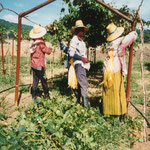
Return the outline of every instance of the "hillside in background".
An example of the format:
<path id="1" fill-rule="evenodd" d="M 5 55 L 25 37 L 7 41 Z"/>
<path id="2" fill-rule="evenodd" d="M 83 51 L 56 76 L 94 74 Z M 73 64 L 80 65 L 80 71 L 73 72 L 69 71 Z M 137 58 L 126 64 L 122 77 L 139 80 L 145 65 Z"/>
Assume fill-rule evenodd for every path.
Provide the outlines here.
<path id="1" fill-rule="evenodd" d="M 17 36 L 18 30 L 18 24 L 17 23 L 13 23 L 8 21 L 6 21 L 2 19 L 0 19 L 0 27 L 2 27 L 2 29 L 0 31 L 2 30 L 3 32 L 3 38 L 7 38 L 7 35 L 9 35 L 9 38 L 13 38 L 13 35 Z M 27 40 L 25 39 L 29 39 L 28 35 L 30 30 L 32 29 L 32 26 L 23 24 L 22 25 L 21 29 L 22 39 Z"/>
<path id="2" fill-rule="evenodd" d="M 8 37 L 5 35 L 6 32 L 12 34 L 10 33 L 15 32 L 17 33 L 18 28 L 18 24 L 16 23 L 11 22 L 3 20 L 4 19 L 0 19 L 0 27 L 1 25 L 4 29 L 4 36 L 3 34 L 4 38 Z M 28 35 L 29 32 L 32 28 L 32 26 L 28 25 L 22 24 L 22 35 L 26 35 L 24 34 Z M 146 43 L 150 43 L 150 30 L 148 29 L 146 30 L 144 30 L 144 42 Z M 140 43 L 140 31 L 138 28 L 137 32 L 139 36 L 138 40 Z M 25 36 L 25 39 L 29 37 L 27 36 Z"/>
<path id="3" fill-rule="evenodd" d="M 144 42 L 146 43 L 150 43 L 150 30 L 146 29 L 148 30 L 144 30 Z"/>
<path id="4" fill-rule="evenodd" d="M 17 23 L 13 23 L 8 21 L 6 21 L 2 19 L 0 19 L 0 25 L 6 29 L 7 30 L 17 30 L 18 28 L 18 24 Z M 32 28 L 32 26 L 22 24 L 22 31 L 26 32 L 27 31 L 31 30 Z"/>
<path id="5" fill-rule="evenodd" d="M 144 43 L 150 43 L 150 30 L 149 29 L 145 29 L 147 30 L 144 30 Z M 139 43 L 140 41 L 140 30 L 138 30 L 140 29 L 136 30 L 139 36 L 138 39 Z"/>

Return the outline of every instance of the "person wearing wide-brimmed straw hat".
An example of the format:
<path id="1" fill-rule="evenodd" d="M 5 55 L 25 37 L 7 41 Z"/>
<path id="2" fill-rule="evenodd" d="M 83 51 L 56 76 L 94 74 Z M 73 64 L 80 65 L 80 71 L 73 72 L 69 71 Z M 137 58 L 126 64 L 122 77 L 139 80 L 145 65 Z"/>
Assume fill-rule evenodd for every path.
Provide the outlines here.
<path id="1" fill-rule="evenodd" d="M 103 99 L 103 112 L 104 114 L 118 116 L 118 118 L 122 118 L 120 117 L 127 112 L 127 108 L 125 92 L 124 85 L 124 77 L 127 73 L 126 65 L 125 60 L 125 56 L 124 58 L 126 48 L 132 44 L 136 39 L 137 37 L 137 33 L 134 31 L 131 32 L 125 36 L 122 36 L 123 31 L 124 33 L 124 28 L 122 27 L 117 27 L 114 23 L 110 23 L 106 28 L 109 34 L 109 37 L 108 35 L 107 40 L 108 44 L 106 50 L 108 50 L 108 55 L 106 58 L 104 62 L 104 72 Z"/>
<path id="2" fill-rule="evenodd" d="M 88 31 L 89 30 L 88 27 L 84 26 L 82 20 L 77 20 L 75 23 L 75 27 L 73 27 L 71 31 L 73 35 L 73 39 L 72 37 L 69 48 L 69 55 L 74 58 L 74 62 L 75 70 L 77 78 L 78 84 L 78 88 L 75 92 L 75 94 L 77 98 L 77 104 L 80 103 L 80 99 L 82 96 L 82 103 L 84 107 L 89 108 L 88 99 L 88 83 L 86 73 L 86 69 L 89 70 L 90 64 L 88 63 L 87 54 L 87 50 L 85 42 L 83 41 L 83 37 L 84 33 Z"/>
<path id="3" fill-rule="evenodd" d="M 45 43 L 42 38 L 46 33 L 47 32 L 45 28 L 38 25 L 35 25 L 31 31 L 30 30 L 29 37 L 31 38 L 29 46 L 30 50 L 31 58 L 31 67 L 33 71 L 33 78 L 32 93 L 32 97 L 35 103 L 37 99 L 37 89 L 39 81 L 40 80 L 41 80 L 42 86 L 44 91 L 45 97 L 49 97 L 49 93 L 46 78 L 44 77 L 45 73 L 46 66 L 45 61 L 45 54 L 49 54 L 48 55 L 51 53 L 52 49 L 47 47 Z"/>

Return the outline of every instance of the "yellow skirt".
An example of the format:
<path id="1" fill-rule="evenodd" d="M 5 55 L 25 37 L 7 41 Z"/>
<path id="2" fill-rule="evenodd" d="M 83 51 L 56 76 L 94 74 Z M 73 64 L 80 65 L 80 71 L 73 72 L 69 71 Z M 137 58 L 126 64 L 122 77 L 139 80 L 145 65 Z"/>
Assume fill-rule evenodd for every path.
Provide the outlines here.
<path id="1" fill-rule="evenodd" d="M 120 71 L 116 73 L 114 73 L 114 82 L 111 88 L 107 89 L 103 86 L 103 114 L 114 115 L 122 115 L 126 113 L 127 111 L 127 106 L 125 93 L 123 77 Z"/>

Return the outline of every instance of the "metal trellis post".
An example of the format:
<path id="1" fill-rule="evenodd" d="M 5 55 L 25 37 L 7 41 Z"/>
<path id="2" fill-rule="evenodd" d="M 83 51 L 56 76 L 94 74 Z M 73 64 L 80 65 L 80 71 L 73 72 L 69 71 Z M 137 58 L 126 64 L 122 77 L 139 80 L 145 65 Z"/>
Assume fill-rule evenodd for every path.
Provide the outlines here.
<path id="1" fill-rule="evenodd" d="M 3 33 L 1 31 L 1 44 L 2 56 L 2 75 L 5 76 L 4 61 L 4 57 L 3 46 Z"/>

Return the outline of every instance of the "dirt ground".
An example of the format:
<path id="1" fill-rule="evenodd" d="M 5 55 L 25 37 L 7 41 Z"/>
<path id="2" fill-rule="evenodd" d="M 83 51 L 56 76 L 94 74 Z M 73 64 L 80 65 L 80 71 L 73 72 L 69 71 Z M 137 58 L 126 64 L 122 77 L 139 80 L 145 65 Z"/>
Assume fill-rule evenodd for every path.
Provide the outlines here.
<path id="1" fill-rule="evenodd" d="M 0 107 L 0 112 L 4 111 L 7 112 L 8 118 L 5 120 L 0 122 L 6 125 L 9 125 L 19 113 L 19 111 L 25 110 L 27 106 L 33 103 L 32 98 L 30 93 L 22 93 L 18 96 L 20 97 L 19 106 L 17 107 L 14 102 L 15 97 L 15 93 L 11 93 L 5 92 L 0 94 L 0 97 L 3 97 L 4 101 L 5 101 L 3 105 L 3 106 Z M 136 142 L 133 146 L 132 150 L 150 150 L 150 142 L 149 140 L 146 142 Z M 28 49 L 29 42 L 27 41 L 22 41 L 21 50 L 21 56 L 31 57 L 28 55 L 30 55 Z M 91 97 L 97 95 L 95 96 L 100 96 L 101 94 L 98 88 L 94 87 L 93 86 L 89 84 L 89 96 Z M 144 46 L 144 60 L 150 61 L 150 45 L 146 44 Z M 105 56 L 106 55 L 101 52 L 101 48 L 99 46 L 96 50 L 96 54 L 97 58 L 104 60 Z M 5 49 L 4 55 L 6 54 L 8 49 L 10 49 L 8 53 L 12 54 L 11 53 L 12 44 L 11 41 L 6 41 L 9 43 L 4 44 L 4 51 Z M 68 71 L 65 69 L 55 69 L 53 72 L 53 76 L 58 76 L 56 75 L 62 74 L 63 76 L 63 74 Z M 137 112 L 130 104 L 129 106 L 129 115 L 133 117 L 134 117 L 139 114 Z M 56 49 L 54 54 L 51 54 L 51 56 L 47 56 L 52 58 L 54 55 L 54 58 L 58 59 L 61 57 L 61 53 L 59 49 Z M 26 77 L 22 77 L 22 81 L 25 81 L 26 85 L 28 82 L 29 84 L 32 83 L 32 77 L 30 76 Z M 140 52 L 140 48 L 141 48 L 139 45 L 139 49 L 136 49 L 137 53 L 136 57 L 133 59 L 139 59 Z M 150 128 L 147 128 L 147 136 L 150 140 Z M 51 73 L 47 71 L 47 78 L 51 78 Z M 15 41 L 15 54 L 13 55 L 16 55 L 17 50 L 16 52 L 17 43 Z M 94 78 L 91 80 L 95 80 L 95 82 L 98 82 L 98 79 Z M 47 45 L 51 46 L 48 42 Z"/>

